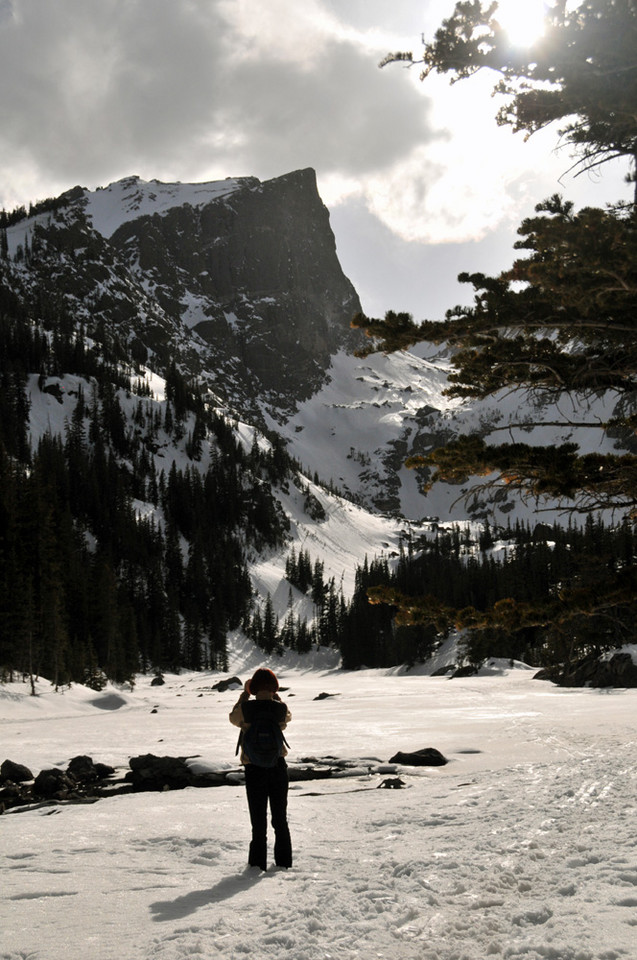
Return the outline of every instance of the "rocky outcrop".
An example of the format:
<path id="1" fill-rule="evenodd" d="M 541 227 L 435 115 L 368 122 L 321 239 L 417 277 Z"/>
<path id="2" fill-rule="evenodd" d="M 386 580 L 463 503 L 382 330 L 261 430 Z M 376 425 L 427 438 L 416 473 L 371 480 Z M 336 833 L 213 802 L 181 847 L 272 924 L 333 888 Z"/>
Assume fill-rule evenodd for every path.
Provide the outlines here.
<path id="1" fill-rule="evenodd" d="M 167 315 L 179 318 L 204 344 L 200 357 L 212 390 L 236 405 L 238 395 L 258 394 L 286 407 L 312 394 L 324 376 L 333 352 L 359 338 L 349 328 L 350 320 L 361 307 L 356 292 L 341 270 L 327 211 L 319 197 L 314 170 L 306 169 L 264 182 L 246 177 L 231 193 L 214 198 L 202 206 L 178 205 L 169 210 L 128 220 L 111 235 L 109 243 Z"/>
<path id="2" fill-rule="evenodd" d="M 424 748 L 419 750 L 410 752 L 398 752 L 390 759 L 390 763 L 394 763 L 406 766 L 439 766 L 446 765 L 448 761 L 436 748 Z"/>
<path id="3" fill-rule="evenodd" d="M 197 785 L 197 778 L 190 769 L 185 758 L 165 756 L 160 757 L 150 754 L 131 758 L 130 763 L 131 770 L 126 774 L 125 780 L 130 783 L 135 792 L 174 790 Z M 219 779 L 212 779 L 208 785 L 217 785 L 223 782 L 223 776 Z"/>
<path id="4" fill-rule="evenodd" d="M 630 654 L 625 652 L 617 652 L 607 659 L 601 659 L 597 657 L 588 657 L 566 667 L 557 666 L 544 669 L 535 674 L 535 679 L 548 680 L 561 686 L 570 687 L 579 687 L 588 686 L 596 688 L 637 688 L 637 665 Z"/>
<path id="5" fill-rule="evenodd" d="M 361 309 L 358 295 L 340 267 L 328 211 L 319 197 L 314 170 L 305 169 L 264 182 L 251 178 L 206 185 L 147 183 L 134 176 L 95 192 L 78 188 L 65 194 L 66 203 L 14 228 L 22 247 L 28 245 L 30 255 L 0 261 L 0 278 L 4 291 L 48 323 L 60 322 L 61 311 L 118 362 L 150 363 L 157 373 L 165 372 L 174 361 L 188 378 L 198 378 L 232 414 L 263 427 L 266 413 L 277 421 L 292 411 L 299 400 L 309 397 L 325 377 L 333 353 L 361 339 L 350 327 L 351 318 Z"/>
<path id="6" fill-rule="evenodd" d="M 33 779 L 33 773 L 26 766 L 7 759 L 0 765 L 0 779 L 4 782 L 9 781 L 17 784 L 27 782 Z"/>
<path id="7" fill-rule="evenodd" d="M 35 777 L 27 767 L 11 760 L 5 760 L 0 767 L 0 814 L 9 808 L 42 803 L 81 802 L 91 802 L 120 790 L 111 786 L 111 778 L 115 772 L 114 768 L 102 763 L 94 763 L 92 758 L 83 755 L 72 758 L 65 771 L 56 767 L 43 769 Z"/>
<path id="8" fill-rule="evenodd" d="M 89 756 L 79 756 L 72 759 L 65 770 L 56 767 L 42 770 L 35 778 L 26 767 L 9 760 L 2 762 L 0 778 L 0 814 L 11 808 L 64 803 L 91 803 L 101 798 L 134 792 L 165 792 L 193 787 L 200 788 L 238 785 L 244 781 L 241 767 L 221 767 L 202 771 L 200 766 L 188 762 L 196 758 L 147 755 L 130 758 L 128 771 L 118 779 L 113 768 L 93 761 Z M 335 757 L 306 757 L 287 763 L 290 782 L 302 782 L 347 777 L 356 778 L 399 773 L 401 766 L 440 766 L 447 763 L 446 758 L 433 747 L 410 753 L 398 753 L 387 763 L 373 757 L 340 759 Z M 399 779 L 382 781 L 377 787 L 396 788 L 405 784 Z"/>

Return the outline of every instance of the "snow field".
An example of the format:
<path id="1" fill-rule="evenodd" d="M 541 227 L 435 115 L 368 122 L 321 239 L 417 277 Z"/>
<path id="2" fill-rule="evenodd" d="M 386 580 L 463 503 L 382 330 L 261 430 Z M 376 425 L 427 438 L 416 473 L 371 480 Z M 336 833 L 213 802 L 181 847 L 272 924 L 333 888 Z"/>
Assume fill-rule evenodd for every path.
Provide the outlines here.
<path id="1" fill-rule="evenodd" d="M 388 960 L 487 960 L 491 957 L 530 960 L 632 960 L 637 954 L 637 888 L 635 691 L 561 690 L 535 680 L 525 668 L 461 680 L 302 668 L 280 660 L 279 673 L 294 718 L 287 731 L 293 763 L 308 755 L 389 759 L 393 752 L 436 745 L 450 760 L 444 768 L 400 768 L 404 789 L 377 789 L 385 777 L 375 774 L 290 784 L 290 823 L 295 853 L 293 870 L 259 873 L 245 868 L 250 825 L 242 786 L 120 796 L 89 805 L 54 806 L 8 813 L 0 818 L 0 861 L 4 879 L 0 900 L 1 960 L 61 960 L 88 955 L 98 960 L 172 960 L 251 957 L 302 960 L 381 958 Z M 183 675 L 155 689 L 142 677 L 134 692 L 109 689 L 99 694 L 77 688 L 57 695 L 46 690 L 34 702 L 21 683 L 0 689 L 4 754 L 34 767 L 62 765 L 79 752 L 122 767 L 136 752 L 199 756 L 199 765 L 233 765 L 235 731 L 226 721 L 237 692 L 212 692 L 213 675 Z M 232 665 L 247 677 L 253 663 Z M 318 703 L 313 699 L 322 690 L 335 695 Z"/>

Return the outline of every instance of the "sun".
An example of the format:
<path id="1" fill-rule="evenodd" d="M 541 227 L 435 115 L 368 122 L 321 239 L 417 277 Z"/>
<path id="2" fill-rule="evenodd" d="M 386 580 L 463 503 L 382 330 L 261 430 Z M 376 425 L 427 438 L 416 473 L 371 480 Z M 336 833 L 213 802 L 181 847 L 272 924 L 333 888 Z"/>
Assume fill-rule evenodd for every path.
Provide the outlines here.
<path id="1" fill-rule="evenodd" d="M 513 45 L 530 46 L 541 37 L 544 31 L 544 24 L 545 0 L 499 0 L 495 18 L 506 31 Z"/>

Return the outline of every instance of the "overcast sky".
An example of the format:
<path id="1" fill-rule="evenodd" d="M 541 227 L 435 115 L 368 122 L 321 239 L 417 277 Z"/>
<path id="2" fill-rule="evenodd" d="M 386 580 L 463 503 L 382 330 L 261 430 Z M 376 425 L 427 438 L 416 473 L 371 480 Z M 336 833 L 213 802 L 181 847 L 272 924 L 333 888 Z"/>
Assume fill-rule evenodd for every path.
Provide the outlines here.
<path id="1" fill-rule="evenodd" d="M 320 194 L 330 210 L 341 261 L 370 315 L 381 315 L 390 307 L 433 318 L 468 294 L 454 281 L 460 270 L 499 270 L 510 264 L 517 223 L 543 198 L 559 190 L 579 203 L 629 198 L 631 191 L 621 183 L 624 170 L 607 171 L 601 184 L 586 177 L 558 179 L 570 164 L 566 153 L 555 154 L 555 135 L 541 134 L 527 142 L 493 120 L 499 103 L 489 95 L 495 79 L 484 76 L 452 86 L 436 76 L 420 84 L 417 70 L 394 64 L 379 71 L 377 63 L 388 50 L 419 50 L 422 31 L 429 37 L 454 6 L 451 0 L 129 0 L 0 0 L 0 208 L 56 195 L 77 183 L 93 189 L 134 173 L 145 179 L 196 181 L 251 175 L 263 180 L 311 165 L 317 172 Z"/>

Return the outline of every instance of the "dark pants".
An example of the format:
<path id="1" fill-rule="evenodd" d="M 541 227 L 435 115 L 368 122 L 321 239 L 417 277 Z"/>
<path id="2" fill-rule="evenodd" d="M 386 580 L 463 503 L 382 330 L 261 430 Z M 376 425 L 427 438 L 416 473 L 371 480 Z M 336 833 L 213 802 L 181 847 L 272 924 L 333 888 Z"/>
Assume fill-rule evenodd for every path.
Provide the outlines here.
<path id="1" fill-rule="evenodd" d="M 289 868 L 292 864 L 292 854 L 290 834 L 287 821 L 288 776 L 287 765 L 284 759 L 280 758 L 276 767 L 268 768 L 259 767 L 252 764 L 245 764 L 245 783 L 252 829 L 252 838 L 249 851 L 249 864 L 267 870 L 267 808 L 269 800 L 272 825 L 275 833 L 274 856 L 276 865 Z"/>

